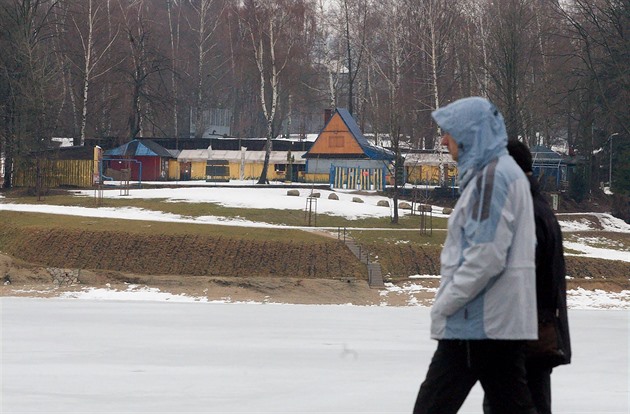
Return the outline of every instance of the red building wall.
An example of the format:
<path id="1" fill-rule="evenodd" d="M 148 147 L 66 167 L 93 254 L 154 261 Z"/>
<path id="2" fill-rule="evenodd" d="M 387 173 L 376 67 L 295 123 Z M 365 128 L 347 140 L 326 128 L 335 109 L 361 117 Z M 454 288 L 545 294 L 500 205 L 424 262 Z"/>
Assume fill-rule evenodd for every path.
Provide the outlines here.
<path id="1" fill-rule="evenodd" d="M 156 181 L 160 180 L 160 174 L 161 158 L 156 156 L 137 156 L 128 162 L 124 159 L 110 161 L 109 166 L 113 169 L 120 171 L 129 167 L 131 168 L 131 175 L 130 179 L 133 181 L 139 181 L 140 164 L 136 161 L 142 162 L 142 181 Z"/>
<path id="2" fill-rule="evenodd" d="M 152 156 L 138 156 L 134 158 L 142 163 L 142 181 L 156 181 L 160 180 L 160 171 L 161 157 Z M 134 180 L 138 180 L 138 173 L 139 165 L 135 164 L 136 168 L 135 173 L 132 166 L 132 176 Z"/>

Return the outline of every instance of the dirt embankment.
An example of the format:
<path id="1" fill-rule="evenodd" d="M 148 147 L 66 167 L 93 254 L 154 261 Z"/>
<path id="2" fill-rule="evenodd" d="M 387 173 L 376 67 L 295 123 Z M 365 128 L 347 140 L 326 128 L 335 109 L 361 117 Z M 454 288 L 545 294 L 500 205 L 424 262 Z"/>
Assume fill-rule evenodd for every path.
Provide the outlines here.
<path id="1" fill-rule="evenodd" d="M 0 223 L 0 251 L 26 262 L 61 268 L 96 269 L 139 274 L 161 275 L 241 277 L 245 275 L 249 277 L 284 277 L 330 279 L 349 278 L 366 279 L 365 269 L 344 246 L 341 241 L 327 237 L 319 243 L 310 244 L 296 241 L 260 241 L 207 235 L 139 234 L 110 231 L 93 231 L 55 228 L 47 229 L 32 227 L 15 227 Z"/>
<path id="2" fill-rule="evenodd" d="M 233 239 L 222 237 L 174 235 L 148 235 L 101 231 L 81 231 L 64 229 L 20 228 L 0 224 L 0 277 L 11 282 L 0 286 L 0 295 L 15 295 L 26 289 L 39 290 L 43 296 L 58 294 L 59 290 L 77 290 L 84 286 L 102 287 L 107 285 L 124 290 L 131 284 L 146 285 L 177 294 L 181 293 L 213 299 L 248 300 L 291 303 L 331 303 L 379 304 L 382 300 L 378 290 L 368 288 L 366 269 L 341 242 L 331 238 L 320 244 L 306 244 L 292 241 L 274 242 Z M 381 265 L 385 279 L 394 283 L 406 282 L 410 275 L 439 274 L 440 247 L 405 244 L 378 244 L 364 246 Z M 570 278 L 568 288 L 600 289 L 617 292 L 629 289 L 630 263 L 566 256 L 567 272 Z M 79 286 L 55 286 L 49 267 L 78 270 Z M 397 304 L 395 296 L 387 299 L 388 304 Z M 427 287 L 434 287 L 438 280 L 429 280 Z"/>
<path id="3" fill-rule="evenodd" d="M 571 289 L 579 287 L 586 289 L 600 289 L 617 292 L 624 290 L 630 290 L 630 263 L 626 262 L 600 259 L 571 256 L 565 256 L 567 279 L 567 287 Z M 432 275 L 439 274 L 440 253 L 441 249 L 436 246 L 390 245 L 367 246 L 368 250 L 372 252 L 378 251 L 378 260 L 381 264 L 384 275 L 388 275 L 392 281 L 399 282 L 407 279 L 409 275 L 419 274 L 424 275 Z"/>
<path id="4" fill-rule="evenodd" d="M 49 268 L 24 262 L 4 254 L 0 254 L 0 274 L 10 279 L 11 283 L 0 285 L 0 296 L 56 297 L 63 293 L 71 294 L 86 287 L 105 288 L 121 291 L 132 289 L 134 285 L 153 288 L 176 295 L 183 295 L 210 300 L 235 301 L 249 301 L 275 303 L 316 304 L 340 304 L 373 305 L 381 303 L 382 299 L 378 290 L 369 288 L 365 281 L 353 279 L 304 279 L 289 277 L 230 277 L 179 275 L 162 275 L 136 274 L 103 270 L 79 270 L 78 275 L 79 284 L 61 285 L 53 283 Z M 393 297 L 386 302 L 393 305 L 404 305 L 405 297 Z"/>
<path id="5" fill-rule="evenodd" d="M 58 228 L 18 227 L 0 223 L 0 276 L 3 280 L 0 290 L 0 295 L 56 296 L 62 292 L 79 290 L 83 287 L 109 287 L 120 290 L 127 290 L 130 284 L 153 287 L 167 292 L 217 300 L 332 304 L 351 303 L 369 305 L 380 303 L 379 291 L 368 287 L 366 269 L 339 240 L 330 237 L 322 238 L 321 242 L 309 244 L 297 241 L 273 242 L 194 235 L 152 235 L 102 231 L 82 231 Z M 77 283 L 55 283 L 53 275 L 63 268 L 76 276 Z"/>

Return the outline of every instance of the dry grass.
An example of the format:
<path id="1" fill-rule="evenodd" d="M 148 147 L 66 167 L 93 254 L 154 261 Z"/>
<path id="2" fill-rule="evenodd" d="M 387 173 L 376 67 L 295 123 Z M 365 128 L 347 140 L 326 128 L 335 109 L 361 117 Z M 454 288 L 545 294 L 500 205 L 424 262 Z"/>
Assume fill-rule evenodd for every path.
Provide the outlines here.
<path id="1" fill-rule="evenodd" d="M 291 226 L 304 226 L 308 224 L 305 212 L 300 210 L 260 209 L 225 207 L 214 203 L 171 202 L 164 199 L 105 199 L 101 200 L 100 207 L 134 207 L 154 211 L 176 214 L 187 217 L 214 216 L 230 218 L 240 218 L 252 221 Z M 392 224 L 390 217 L 378 218 L 367 218 L 350 220 L 343 217 L 324 214 L 318 214 L 315 220 L 318 227 L 394 228 L 418 229 L 420 225 L 420 216 L 400 216 L 398 224 Z M 13 203 L 32 204 L 44 204 L 64 206 L 96 207 L 94 197 L 80 197 L 69 194 L 58 194 L 47 196 L 40 201 L 36 197 L 25 195 L 14 196 L 7 194 L 7 200 Z M 446 218 L 432 218 L 434 228 L 446 228 Z"/>
<path id="2" fill-rule="evenodd" d="M 336 239 L 297 230 L 271 230 L 217 226 L 101 219 L 86 219 L 77 217 L 7 212 L 0 212 L 0 251 L 25 261 L 53 267 L 108 270 L 144 274 L 204 275 L 233 277 L 240 276 L 277 276 L 305 278 L 337 278 L 341 275 L 354 278 L 366 278 L 365 267 Z"/>
<path id="3" fill-rule="evenodd" d="M 287 229 L 269 229 L 113 219 L 0 211 L 0 251 L 27 262 L 66 268 L 96 269 L 144 274 L 162 274 L 186 276 L 328 278 L 349 277 L 365 280 L 366 268 L 334 237 L 322 237 L 316 233 Z M 393 281 L 406 280 L 410 274 L 439 274 L 439 255 L 446 233 L 444 219 L 432 219 L 433 234 L 422 234 L 419 230 L 420 216 L 402 217 L 399 225 L 391 224 L 389 218 L 356 220 L 319 215 L 317 225 L 323 227 L 386 228 L 382 231 L 352 231 L 348 233 L 370 253 L 372 259 L 381 263 L 383 274 Z M 102 205 L 112 207 L 130 206 L 194 217 L 205 215 L 242 218 L 254 221 L 293 225 L 304 225 L 303 211 L 232 209 L 209 203 L 173 203 L 162 200 L 118 200 L 104 199 Z M 630 263 L 625 262 L 567 256 L 567 272 L 572 278 L 570 286 L 597 283 L 611 283 L 618 289 L 629 289 Z M 630 244 L 630 235 L 622 233 L 590 232 L 566 234 L 566 239 L 574 241 L 583 237 L 593 238 L 592 246 L 626 250 Z M 43 202 L 47 204 L 93 206 L 93 198 L 64 195 L 48 195 Z M 19 197 L 8 201 L 38 203 L 34 197 Z"/>

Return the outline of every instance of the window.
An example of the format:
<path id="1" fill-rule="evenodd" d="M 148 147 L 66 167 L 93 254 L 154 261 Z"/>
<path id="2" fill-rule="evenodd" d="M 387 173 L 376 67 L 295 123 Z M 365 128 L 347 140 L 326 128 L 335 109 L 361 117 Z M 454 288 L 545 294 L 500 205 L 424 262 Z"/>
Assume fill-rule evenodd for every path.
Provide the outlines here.
<path id="1" fill-rule="evenodd" d="M 329 136 L 329 147 L 332 148 L 340 148 L 344 147 L 344 140 L 343 136 L 334 135 L 330 135 L 332 136 Z"/>

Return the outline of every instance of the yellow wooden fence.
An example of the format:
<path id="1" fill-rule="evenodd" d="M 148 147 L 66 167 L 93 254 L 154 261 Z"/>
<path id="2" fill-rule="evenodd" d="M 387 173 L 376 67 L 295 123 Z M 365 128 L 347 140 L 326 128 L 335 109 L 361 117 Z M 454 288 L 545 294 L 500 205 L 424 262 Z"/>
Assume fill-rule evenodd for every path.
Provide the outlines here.
<path id="1" fill-rule="evenodd" d="M 94 160 L 40 160 L 39 174 L 42 186 L 48 188 L 53 188 L 62 186 L 83 187 L 91 187 L 93 184 L 94 172 L 99 170 Z M 13 185 L 17 187 L 37 187 L 37 168 L 36 164 L 28 164 L 28 165 L 16 163 L 13 180 Z"/>

